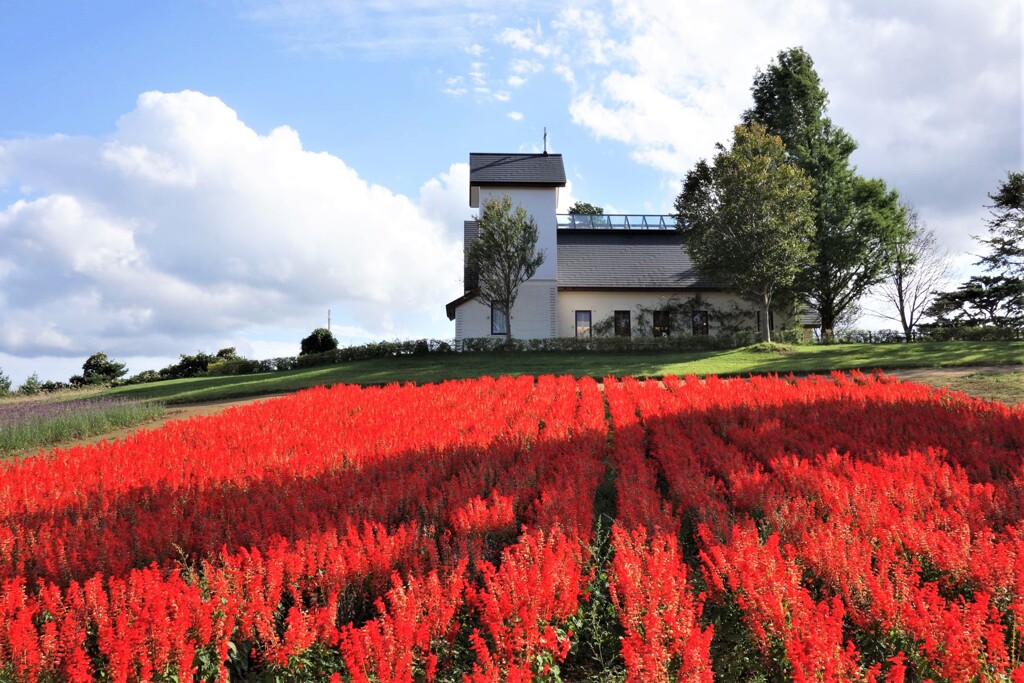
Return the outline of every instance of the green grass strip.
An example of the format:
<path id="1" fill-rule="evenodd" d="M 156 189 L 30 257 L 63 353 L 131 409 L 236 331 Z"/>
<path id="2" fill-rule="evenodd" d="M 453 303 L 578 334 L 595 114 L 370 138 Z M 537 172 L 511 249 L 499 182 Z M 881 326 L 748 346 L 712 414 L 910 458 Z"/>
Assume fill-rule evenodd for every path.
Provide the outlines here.
<path id="1" fill-rule="evenodd" d="M 925 342 L 909 344 L 846 344 L 840 345 L 756 346 L 724 351 L 615 353 L 531 353 L 460 353 L 413 355 L 357 361 L 336 365 L 252 375 L 193 378 L 122 387 L 108 391 L 106 395 L 159 400 L 169 404 L 204 402 L 290 392 L 313 386 L 341 383 L 380 385 L 396 382 L 422 383 L 485 376 L 543 374 L 602 377 L 609 376 L 657 377 L 688 374 L 729 376 L 770 373 L 787 374 L 826 373 L 833 370 L 965 366 L 1015 365 L 1024 363 L 1024 341 L 1002 342 Z"/>

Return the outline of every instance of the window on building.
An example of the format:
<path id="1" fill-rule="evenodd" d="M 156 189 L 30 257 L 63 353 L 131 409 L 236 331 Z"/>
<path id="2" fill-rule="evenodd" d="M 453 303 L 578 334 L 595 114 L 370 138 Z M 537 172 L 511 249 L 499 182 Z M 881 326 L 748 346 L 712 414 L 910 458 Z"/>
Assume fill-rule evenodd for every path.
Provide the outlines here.
<path id="1" fill-rule="evenodd" d="M 626 310 L 616 310 L 614 314 L 615 335 L 619 337 L 631 337 L 631 322 L 630 311 Z"/>
<path id="2" fill-rule="evenodd" d="M 653 311 L 653 332 L 655 337 L 670 336 L 671 332 L 671 318 L 668 311 Z"/>
<path id="3" fill-rule="evenodd" d="M 692 331 L 693 335 L 701 335 L 705 336 L 709 334 L 709 319 L 707 311 L 694 311 L 692 315 Z"/>
<path id="4" fill-rule="evenodd" d="M 575 313 L 575 336 L 578 338 L 592 336 L 591 321 L 591 311 L 587 310 L 577 310 Z"/>
<path id="5" fill-rule="evenodd" d="M 757 332 L 761 333 L 762 319 L 762 312 L 757 310 L 756 315 L 756 328 Z M 769 310 L 768 316 L 769 320 L 769 330 L 776 330 L 774 319 L 773 311 Z"/>
<path id="6" fill-rule="evenodd" d="M 490 315 L 491 323 L 491 335 L 506 335 L 508 331 L 508 320 L 506 315 L 497 303 L 492 303 Z"/>

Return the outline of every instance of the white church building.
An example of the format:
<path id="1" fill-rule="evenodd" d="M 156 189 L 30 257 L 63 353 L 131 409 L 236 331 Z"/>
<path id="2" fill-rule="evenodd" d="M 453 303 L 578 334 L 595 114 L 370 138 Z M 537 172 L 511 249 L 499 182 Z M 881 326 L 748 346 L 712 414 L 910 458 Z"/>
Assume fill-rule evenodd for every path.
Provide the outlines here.
<path id="1" fill-rule="evenodd" d="M 513 336 L 522 339 L 593 336 L 596 332 L 621 336 L 716 334 L 728 318 L 730 326 L 741 320 L 753 331 L 757 323 L 751 306 L 699 274 L 684 248 L 671 215 L 577 215 L 556 213 L 559 193 L 567 183 L 561 154 L 516 154 L 470 153 L 469 204 L 478 209 L 488 197 L 510 195 L 513 207 L 520 204 L 534 220 L 539 232 L 538 248 L 546 258 L 533 277 L 522 285 L 511 314 Z M 455 340 L 505 335 L 505 316 L 476 299 L 475 274 L 464 269 L 464 294 L 446 305 L 447 316 L 456 323 Z M 467 247 L 478 233 L 478 221 L 464 223 L 464 240 Z"/>

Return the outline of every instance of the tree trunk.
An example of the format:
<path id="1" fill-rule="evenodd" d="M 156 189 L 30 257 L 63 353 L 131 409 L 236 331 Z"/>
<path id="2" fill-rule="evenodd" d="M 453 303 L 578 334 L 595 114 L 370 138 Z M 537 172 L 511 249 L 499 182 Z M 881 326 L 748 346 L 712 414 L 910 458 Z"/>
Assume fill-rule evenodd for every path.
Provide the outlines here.
<path id="1" fill-rule="evenodd" d="M 835 338 L 834 330 L 835 324 L 835 316 L 831 307 L 823 307 L 819 312 L 821 324 L 821 341 L 825 343 L 835 343 Z"/>
<path id="2" fill-rule="evenodd" d="M 759 313 L 760 318 L 761 338 L 763 342 L 771 342 L 770 317 L 770 298 L 766 296 L 762 297 L 761 309 Z"/>
<path id="3" fill-rule="evenodd" d="M 900 317 L 900 322 L 904 332 L 905 340 L 908 343 L 912 342 L 912 326 L 908 323 L 907 305 L 904 288 L 904 283 L 903 278 L 898 275 L 895 279 L 895 286 L 898 312 Z"/>

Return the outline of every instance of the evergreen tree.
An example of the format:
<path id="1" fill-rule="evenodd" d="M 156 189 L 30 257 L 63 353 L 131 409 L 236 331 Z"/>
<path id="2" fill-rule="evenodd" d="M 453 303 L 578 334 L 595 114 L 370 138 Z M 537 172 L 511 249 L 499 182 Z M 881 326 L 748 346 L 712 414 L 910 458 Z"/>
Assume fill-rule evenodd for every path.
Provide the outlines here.
<path id="1" fill-rule="evenodd" d="M 836 322 L 872 287 L 884 278 L 886 264 L 897 240 L 905 238 L 904 220 L 896 192 L 888 189 L 883 181 L 862 179 L 850 164 L 850 156 L 857 146 L 853 138 L 826 116 L 827 98 L 810 56 L 800 47 L 781 52 L 767 70 L 756 74 L 752 90 L 754 106 L 742 115 L 745 122 L 757 121 L 765 124 L 769 133 L 780 136 L 793 163 L 803 170 L 812 183 L 812 206 L 815 229 L 812 238 L 814 259 L 799 275 L 796 286 L 807 302 L 816 308 L 821 318 L 823 339 L 832 339 Z"/>
<path id="2" fill-rule="evenodd" d="M 989 234 L 988 239 L 978 238 L 978 241 L 988 246 L 991 252 L 982 257 L 980 263 L 989 271 L 999 272 L 1005 277 L 1017 277 L 1024 278 L 1024 172 L 1008 172 L 1006 180 L 1001 182 L 995 194 L 988 194 L 993 203 L 989 206 L 991 217 L 987 222 Z"/>
<path id="3" fill-rule="evenodd" d="M 976 263 L 984 266 L 992 275 L 973 276 L 956 290 L 939 294 L 926 314 L 935 318 L 937 326 L 988 326 L 1024 329 L 1024 173 L 1011 171 L 1005 181 L 1001 182 L 996 193 L 987 195 L 995 202 L 989 206 L 991 217 L 987 222 L 989 238 L 976 238 L 980 243 L 988 245 L 990 251 Z"/>

